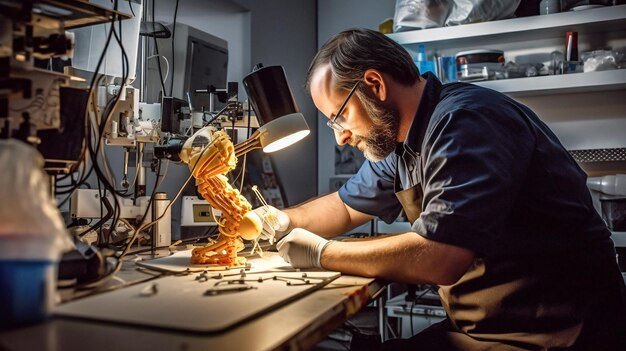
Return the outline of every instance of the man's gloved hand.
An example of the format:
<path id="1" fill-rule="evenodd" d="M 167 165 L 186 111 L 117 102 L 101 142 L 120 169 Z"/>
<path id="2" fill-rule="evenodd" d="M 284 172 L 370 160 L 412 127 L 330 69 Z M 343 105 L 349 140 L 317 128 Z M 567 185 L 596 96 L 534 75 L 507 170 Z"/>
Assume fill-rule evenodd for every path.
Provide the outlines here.
<path id="1" fill-rule="evenodd" d="M 332 242 L 302 228 L 295 228 L 276 245 L 276 246 L 281 257 L 295 268 L 309 268 L 313 267 L 322 268 L 320 262 L 321 255 L 324 248 Z"/>
<path id="2" fill-rule="evenodd" d="M 284 212 L 279 210 L 272 206 L 262 206 L 253 210 L 263 221 L 263 225 L 262 232 L 258 239 L 268 240 L 271 244 L 285 235 L 289 227 L 290 219 L 288 215 Z"/>

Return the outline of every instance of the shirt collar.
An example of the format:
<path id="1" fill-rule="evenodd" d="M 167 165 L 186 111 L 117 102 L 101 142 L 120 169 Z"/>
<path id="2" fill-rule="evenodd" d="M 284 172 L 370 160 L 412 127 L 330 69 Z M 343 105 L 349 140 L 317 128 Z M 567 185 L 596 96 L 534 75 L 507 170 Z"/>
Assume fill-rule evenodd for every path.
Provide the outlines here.
<path id="1" fill-rule="evenodd" d="M 416 113 L 409 129 L 406 140 L 401 144 L 399 143 L 396 149 L 396 154 L 402 156 L 405 151 L 419 156 L 424 136 L 431 117 L 434 110 L 439 102 L 442 88 L 442 84 L 432 72 L 427 72 L 421 77 L 427 81 Z"/>

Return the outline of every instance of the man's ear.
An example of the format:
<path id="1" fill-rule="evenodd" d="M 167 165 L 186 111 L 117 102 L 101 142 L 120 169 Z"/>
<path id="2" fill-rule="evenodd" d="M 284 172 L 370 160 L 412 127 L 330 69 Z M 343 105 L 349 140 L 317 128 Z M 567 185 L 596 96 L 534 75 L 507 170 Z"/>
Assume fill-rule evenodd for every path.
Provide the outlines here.
<path id="1" fill-rule="evenodd" d="M 386 100 L 388 92 L 387 85 L 381 72 L 375 69 L 367 69 L 364 74 L 364 79 L 365 83 L 371 90 L 374 95 L 382 102 Z"/>

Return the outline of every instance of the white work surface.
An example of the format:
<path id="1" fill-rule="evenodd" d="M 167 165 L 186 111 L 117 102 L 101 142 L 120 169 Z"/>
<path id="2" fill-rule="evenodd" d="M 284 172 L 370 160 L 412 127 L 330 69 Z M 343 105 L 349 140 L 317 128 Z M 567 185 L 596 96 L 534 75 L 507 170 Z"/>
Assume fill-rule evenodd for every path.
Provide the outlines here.
<path id="1" fill-rule="evenodd" d="M 298 295 L 294 300 L 263 312 L 257 317 L 248 319 L 235 325 L 220 324 L 216 329 L 226 328 L 219 332 L 205 332 L 201 331 L 187 332 L 178 329 L 186 329 L 185 323 L 175 326 L 138 326 L 143 323 L 121 324 L 117 322 L 57 317 L 45 323 L 0 332 L 0 350 L 39 350 L 43 351 L 70 350 L 138 350 L 221 350 L 305 350 L 311 347 L 381 292 L 384 287 L 382 283 L 372 279 L 352 276 L 341 276 L 319 289 Z M 207 309 L 188 309 L 189 301 L 178 299 L 163 302 L 158 319 L 162 320 L 184 317 L 179 311 L 183 309 L 191 321 L 204 318 Z M 176 281 L 172 278 L 185 278 L 170 276 L 94 296 L 93 299 L 110 295 L 119 294 L 125 290 L 132 292 L 140 286 L 149 285 L 155 282 L 159 284 L 159 293 L 169 290 Z M 114 298 L 110 303 L 111 309 L 132 311 L 142 314 L 141 309 L 131 308 L 136 301 Z M 245 301 L 243 293 L 231 293 L 225 304 L 246 308 L 255 302 Z M 119 275 L 138 276 L 133 263 L 127 262 Z M 262 259 L 271 262 L 277 260 L 275 253 L 270 253 Z M 294 287 L 280 284 L 282 288 L 289 289 Z M 91 298 L 86 298 L 74 302 L 87 301 Z M 218 296 L 205 296 L 210 299 Z M 209 276 L 216 273 L 210 271 Z"/>
<path id="2" fill-rule="evenodd" d="M 239 269 L 233 268 L 225 271 L 223 267 L 217 267 L 213 265 L 195 264 L 191 264 L 191 250 L 183 250 L 175 253 L 171 255 L 155 259 L 135 262 L 137 265 L 148 268 L 160 271 L 177 273 L 178 272 L 201 272 L 206 270 L 214 272 L 225 272 Z M 289 265 L 278 255 L 274 253 L 269 252 L 261 258 L 256 255 L 252 258 L 247 258 L 250 265 L 249 272 L 270 271 L 293 271 L 293 268 Z"/>

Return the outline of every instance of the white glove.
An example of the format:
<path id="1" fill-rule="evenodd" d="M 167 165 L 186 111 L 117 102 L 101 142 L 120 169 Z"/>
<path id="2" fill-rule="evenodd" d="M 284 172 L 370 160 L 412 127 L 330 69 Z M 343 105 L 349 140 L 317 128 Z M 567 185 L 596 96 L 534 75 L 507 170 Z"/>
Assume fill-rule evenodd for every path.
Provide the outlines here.
<path id="1" fill-rule="evenodd" d="M 320 260 L 323 249 L 332 242 L 302 228 L 295 228 L 276 245 L 276 246 L 281 257 L 295 268 L 309 268 L 313 267 L 322 268 Z"/>
<path id="2" fill-rule="evenodd" d="M 273 245 L 274 239 L 278 240 L 284 236 L 289 228 L 290 220 L 289 216 L 284 212 L 279 210 L 272 206 L 262 206 L 253 210 L 263 221 L 263 225 L 262 232 L 258 239 L 267 240 Z"/>

